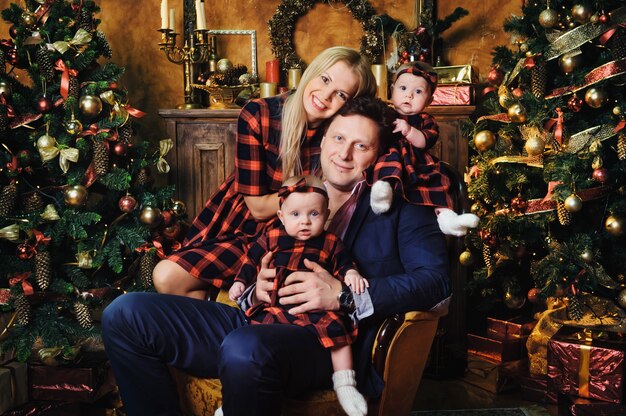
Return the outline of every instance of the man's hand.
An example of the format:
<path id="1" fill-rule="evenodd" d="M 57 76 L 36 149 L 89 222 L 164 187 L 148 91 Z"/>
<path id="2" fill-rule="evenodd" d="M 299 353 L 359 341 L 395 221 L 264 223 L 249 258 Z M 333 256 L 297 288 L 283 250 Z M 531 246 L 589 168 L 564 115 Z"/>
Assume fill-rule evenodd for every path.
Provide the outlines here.
<path id="1" fill-rule="evenodd" d="M 270 293 L 274 288 L 274 279 L 276 275 L 276 270 L 268 267 L 270 263 L 273 253 L 269 251 L 261 260 L 261 268 L 257 276 L 255 291 L 254 294 L 257 302 L 271 303 L 271 298 Z"/>
<path id="2" fill-rule="evenodd" d="M 341 282 L 333 277 L 330 273 L 318 264 L 309 260 L 305 259 L 303 264 L 312 272 L 293 272 L 286 278 L 284 287 L 279 290 L 280 303 L 284 305 L 291 305 L 298 304 L 298 306 L 294 307 L 288 311 L 292 315 L 306 312 L 323 310 L 334 311 L 339 310 L 340 306 L 337 296 L 341 290 Z"/>

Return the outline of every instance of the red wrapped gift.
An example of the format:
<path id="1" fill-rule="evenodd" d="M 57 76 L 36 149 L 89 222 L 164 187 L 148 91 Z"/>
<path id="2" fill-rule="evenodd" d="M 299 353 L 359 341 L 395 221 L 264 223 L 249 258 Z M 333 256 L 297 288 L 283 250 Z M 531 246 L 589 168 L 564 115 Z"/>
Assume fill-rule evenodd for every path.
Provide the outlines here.
<path id="1" fill-rule="evenodd" d="M 528 336 L 509 339 L 495 339 L 485 336 L 474 334 L 468 334 L 468 353 L 481 356 L 497 362 L 504 362 L 518 360 L 527 358 L 527 354 L 526 343 Z"/>
<path id="2" fill-rule="evenodd" d="M 530 318 L 522 317 L 518 317 L 507 319 L 499 319 L 491 317 L 487 317 L 487 336 L 494 339 L 512 339 L 527 336 L 531 333 L 536 323 L 536 321 Z"/>
<path id="3" fill-rule="evenodd" d="M 69 402 L 81 402 L 90 403 L 113 391 L 116 387 L 108 361 L 83 367 L 59 367 L 34 364 L 30 366 L 30 393 L 32 399 Z"/>
<path id="4" fill-rule="evenodd" d="M 626 406 L 618 404 L 604 402 L 583 398 L 559 394 L 558 397 L 558 405 L 559 415 L 566 416 L 613 416 L 626 415 Z"/>
<path id="5" fill-rule="evenodd" d="M 430 105 L 436 106 L 455 105 L 470 105 L 474 104 L 475 94 L 475 85 L 471 84 L 458 84 L 454 85 L 438 85 L 433 95 L 433 99 Z"/>
<path id="6" fill-rule="evenodd" d="M 26 403 L 28 400 L 27 364 L 13 361 L 0 364 L 0 415 L 9 410 Z"/>
<path id="7" fill-rule="evenodd" d="M 498 393 L 517 388 L 519 384 L 519 378 L 528 371 L 528 361 L 524 360 L 512 361 L 503 363 L 490 360 L 486 358 L 478 356 L 472 354 L 468 354 L 466 374 L 463 377 L 463 381 L 479 387 L 493 393 Z"/>
<path id="8" fill-rule="evenodd" d="M 551 384 L 560 393 L 616 403 L 623 403 L 625 384 L 624 375 L 624 362 L 626 347 L 626 342 L 618 334 L 605 332 L 601 333 L 588 331 L 577 328 L 563 327 L 551 338 L 548 344 L 548 374 Z"/>
<path id="9" fill-rule="evenodd" d="M 544 376 L 525 376 L 520 378 L 520 384 L 523 400 L 549 404 L 557 404 L 557 393 L 551 389 L 549 389 L 547 375 Z"/>

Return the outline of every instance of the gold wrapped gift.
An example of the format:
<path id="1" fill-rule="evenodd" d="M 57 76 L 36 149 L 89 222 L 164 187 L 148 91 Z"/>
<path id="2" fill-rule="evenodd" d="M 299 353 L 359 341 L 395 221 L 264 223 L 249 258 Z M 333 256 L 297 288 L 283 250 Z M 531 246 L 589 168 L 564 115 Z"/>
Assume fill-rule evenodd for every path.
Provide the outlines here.
<path id="1" fill-rule="evenodd" d="M 438 75 L 438 84 L 448 84 L 471 83 L 475 82 L 479 79 L 477 73 L 470 64 L 465 65 L 453 66 L 442 66 L 433 68 Z"/>

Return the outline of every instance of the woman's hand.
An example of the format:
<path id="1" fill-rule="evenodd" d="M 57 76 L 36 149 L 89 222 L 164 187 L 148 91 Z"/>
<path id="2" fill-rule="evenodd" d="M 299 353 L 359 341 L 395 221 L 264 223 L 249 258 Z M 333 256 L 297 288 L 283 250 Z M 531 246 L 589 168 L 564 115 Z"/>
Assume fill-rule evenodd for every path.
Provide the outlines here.
<path id="1" fill-rule="evenodd" d="M 257 276 L 256 286 L 254 294 L 255 298 L 255 303 L 259 302 L 270 303 L 271 301 L 271 297 L 270 293 L 274 288 L 274 279 L 276 275 L 276 270 L 269 267 L 273 254 L 270 250 L 261 260 L 261 268 Z"/>
<path id="2" fill-rule="evenodd" d="M 304 259 L 304 265 L 312 271 L 310 272 L 301 271 L 291 273 L 285 280 L 285 285 L 278 292 L 281 305 L 298 305 L 289 310 L 289 314 L 296 314 L 314 311 L 325 310 L 332 311 L 339 310 L 340 307 L 338 299 L 338 295 L 341 290 L 341 282 L 335 278 L 326 270 L 317 263 Z"/>

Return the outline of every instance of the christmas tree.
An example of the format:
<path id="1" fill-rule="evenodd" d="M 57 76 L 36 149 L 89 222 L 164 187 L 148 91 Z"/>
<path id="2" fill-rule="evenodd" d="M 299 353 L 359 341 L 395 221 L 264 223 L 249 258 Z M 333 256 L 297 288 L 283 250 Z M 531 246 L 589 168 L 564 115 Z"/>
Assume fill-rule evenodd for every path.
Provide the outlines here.
<path id="1" fill-rule="evenodd" d="M 184 215 L 184 204 L 172 200 L 173 188 L 154 189 L 150 166 L 156 165 L 159 171 L 166 172 L 169 168 L 163 158 L 172 142 L 163 139 L 158 150 L 148 150 L 148 143 L 138 138 L 132 121 L 144 115 L 129 104 L 127 91 L 117 84 L 124 70 L 109 61 L 112 51 L 94 16 L 99 10 L 94 1 L 28 0 L 20 5 L 12 4 L 2 12 L 3 19 L 10 24 L 9 39 L 0 40 L 0 261 L 3 269 L 0 275 L 0 311 L 11 317 L 1 328 L 3 350 L 17 350 L 19 360 L 27 360 L 33 350 L 53 349 L 62 356 L 71 355 L 82 342 L 98 336 L 94 315 L 110 298 L 127 290 L 151 290 L 151 271 L 157 261 L 156 252 L 169 249 L 180 232 L 179 215 Z"/>
<path id="2" fill-rule="evenodd" d="M 579 320 L 587 309 L 583 295 L 588 294 L 613 301 L 626 309 L 626 291 L 623 284 L 626 271 L 626 243 L 624 232 L 626 217 L 626 143 L 624 86 L 626 82 L 626 48 L 623 25 L 626 21 L 626 8 L 623 1 L 542 0 L 524 3 L 522 16 L 511 16 L 504 24 L 504 31 L 511 33 L 513 47 L 497 46 L 493 53 L 493 66 L 488 75 L 489 87 L 474 120 L 465 132 L 474 153 L 466 179 L 474 213 L 481 217 L 479 230 L 466 237 L 467 250 L 459 257 L 462 264 L 469 265 L 476 258 L 483 259 L 475 265 L 471 287 L 487 301 L 504 303 L 509 309 L 520 309 L 528 299 L 532 304 L 553 296 L 565 298 L 569 319 Z"/>

